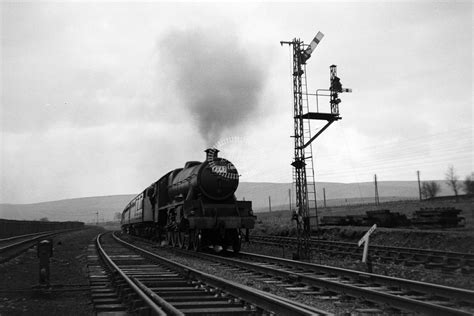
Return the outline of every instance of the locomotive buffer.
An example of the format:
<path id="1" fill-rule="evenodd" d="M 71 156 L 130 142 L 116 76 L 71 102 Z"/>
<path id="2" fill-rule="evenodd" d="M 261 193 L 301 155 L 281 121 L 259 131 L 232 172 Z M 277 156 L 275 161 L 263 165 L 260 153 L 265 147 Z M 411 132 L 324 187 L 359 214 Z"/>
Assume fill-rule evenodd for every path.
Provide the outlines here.
<path id="1" fill-rule="evenodd" d="M 330 67 L 330 74 L 331 86 L 329 90 L 318 90 L 316 94 L 309 94 L 307 90 L 306 67 L 306 63 L 323 37 L 324 33 L 318 32 L 309 45 L 305 45 L 300 39 L 295 38 L 291 42 L 285 41 L 280 41 L 280 45 L 287 44 L 293 47 L 293 71 L 292 75 L 293 79 L 294 133 L 294 160 L 291 165 L 293 166 L 293 182 L 295 183 L 296 201 L 296 210 L 293 217 L 297 224 L 297 252 L 293 259 L 303 260 L 310 259 L 311 254 L 310 247 L 311 228 L 310 221 L 310 208 L 314 205 L 316 229 L 318 228 L 318 219 L 316 197 L 316 193 L 312 147 L 311 143 L 328 127 L 335 121 L 341 119 L 339 112 L 339 102 L 338 93 L 343 92 L 351 92 L 351 89 L 343 89 L 339 79 L 336 75 L 336 65 Z M 318 95 L 318 91 L 330 91 L 330 113 L 319 112 L 319 107 L 316 112 L 309 112 L 308 95 L 316 95 L 316 102 Z M 314 136 L 311 136 L 310 120 L 322 120 L 327 122 Z"/>

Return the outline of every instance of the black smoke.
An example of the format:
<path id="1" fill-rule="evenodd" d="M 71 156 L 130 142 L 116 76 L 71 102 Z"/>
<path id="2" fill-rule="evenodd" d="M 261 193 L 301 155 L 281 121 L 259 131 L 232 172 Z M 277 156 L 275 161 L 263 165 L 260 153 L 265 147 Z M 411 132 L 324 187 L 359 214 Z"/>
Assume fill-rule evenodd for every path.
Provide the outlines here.
<path id="1" fill-rule="evenodd" d="M 235 35 L 219 33 L 215 30 L 195 29 L 193 30 L 176 30 L 171 32 L 160 41 L 161 65 L 165 65 L 163 70 L 167 72 L 168 79 L 174 83 L 179 97 L 189 112 L 197 122 L 199 132 L 209 145 L 218 141 L 224 132 L 242 127 L 249 117 L 255 113 L 258 107 L 259 99 L 264 83 L 264 65 L 257 57 L 261 54 L 252 54 L 252 47 L 245 46 Z"/>

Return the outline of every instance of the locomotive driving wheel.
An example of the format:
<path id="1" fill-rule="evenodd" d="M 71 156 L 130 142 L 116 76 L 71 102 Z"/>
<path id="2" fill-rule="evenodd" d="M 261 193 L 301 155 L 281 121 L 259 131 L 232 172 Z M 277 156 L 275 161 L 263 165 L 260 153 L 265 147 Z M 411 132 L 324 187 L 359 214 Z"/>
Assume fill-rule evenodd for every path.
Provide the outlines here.
<path id="1" fill-rule="evenodd" d="M 178 247 L 179 245 L 179 235 L 178 237 L 179 232 L 177 231 L 173 231 L 172 233 L 173 239 L 172 237 L 173 241 L 173 247 Z"/>
<path id="2" fill-rule="evenodd" d="M 168 245 L 172 246 L 173 247 L 177 247 L 178 245 L 178 232 L 174 231 L 168 231 L 167 233 L 167 237 Z"/>
<path id="3" fill-rule="evenodd" d="M 167 231 L 166 234 L 166 241 L 169 246 L 173 246 L 172 241 L 172 231 Z"/>
<path id="4" fill-rule="evenodd" d="M 192 249 L 197 252 L 201 251 L 202 245 L 202 234 L 201 230 L 197 229 L 190 231 L 190 236 L 192 240 Z"/>
<path id="5" fill-rule="evenodd" d="M 177 237 L 178 246 L 182 249 L 186 249 L 187 250 L 191 249 L 191 236 L 189 226 L 189 221 L 185 218 L 183 218 L 178 226 Z"/>
<path id="6" fill-rule="evenodd" d="M 232 244 L 232 248 L 235 253 L 236 253 L 240 252 L 241 248 L 241 242 L 242 240 L 241 235 L 239 230 L 237 228 L 233 234 Z"/>
<path id="7" fill-rule="evenodd" d="M 178 246 L 179 248 L 183 248 L 184 238 L 184 232 L 178 231 L 177 234 L 177 238 Z"/>
<path id="8" fill-rule="evenodd" d="M 180 231 L 176 234 L 178 234 L 178 244 L 181 249 L 185 249 L 187 250 L 191 249 L 191 240 L 190 232 L 188 231 Z"/>

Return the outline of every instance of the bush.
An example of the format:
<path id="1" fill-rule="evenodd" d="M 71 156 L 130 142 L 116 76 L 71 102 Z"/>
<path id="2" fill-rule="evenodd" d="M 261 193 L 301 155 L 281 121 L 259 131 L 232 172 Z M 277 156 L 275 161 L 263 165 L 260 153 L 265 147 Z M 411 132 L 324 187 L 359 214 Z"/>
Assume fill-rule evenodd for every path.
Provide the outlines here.
<path id="1" fill-rule="evenodd" d="M 463 184 L 463 188 L 466 194 L 474 194 L 474 172 L 470 174 L 472 175 L 467 176 Z"/>
<path id="2" fill-rule="evenodd" d="M 435 197 L 440 191 L 440 186 L 437 182 L 433 181 L 428 181 L 430 182 L 423 182 L 422 185 L 421 190 L 421 194 L 424 199 L 427 199 Z"/>

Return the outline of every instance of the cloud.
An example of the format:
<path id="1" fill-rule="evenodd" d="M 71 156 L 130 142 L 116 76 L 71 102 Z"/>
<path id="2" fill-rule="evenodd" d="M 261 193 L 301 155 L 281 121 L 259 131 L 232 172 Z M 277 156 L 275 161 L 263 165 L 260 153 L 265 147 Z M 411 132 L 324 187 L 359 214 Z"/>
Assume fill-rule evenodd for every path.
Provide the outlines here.
<path id="1" fill-rule="evenodd" d="M 236 3 L 231 5 L 178 3 L 12 3 L 2 3 L 2 52 L 0 129 L 1 199 L 6 202 L 26 202 L 92 195 L 137 192 L 172 168 L 182 167 L 186 160 L 202 160 L 205 147 L 232 136 L 241 138 L 222 147 L 221 154 L 235 163 L 244 181 L 291 181 L 291 163 L 293 152 L 293 104 L 290 47 L 281 47 L 279 42 L 297 37 L 308 42 L 319 29 L 326 35 L 308 64 L 308 89 L 327 88 L 329 84 L 328 66 L 336 63 L 343 86 L 353 88 L 353 93 L 341 96 L 341 120 L 333 124 L 314 143 L 317 179 L 329 181 L 371 181 L 374 172 L 382 179 L 413 179 L 415 170 L 420 170 L 425 178 L 442 178 L 448 164 L 454 164 L 461 175 L 472 171 L 472 31 L 472 3 L 430 3 L 332 4 Z M 329 111 L 328 99 L 319 99 L 320 110 Z M 330 18 L 343 10 L 344 22 Z"/>
<path id="2" fill-rule="evenodd" d="M 70 126 L 60 127 L 38 133 L 25 132 L 19 133 L 5 133 L 2 148 L 9 155 L 2 155 L 0 201 L 12 203 L 37 202 L 65 198 L 114 194 L 130 194 L 139 191 L 169 171 L 184 164 L 183 157 L 188 157 L 187 149 L 180 145 L 182 137 L 192 135 L 192 130 L 184 124 L 131 122 L 127 124 L 114 123 L 106 125 L 86 127 L 79 129 Z M 195 150 L 198 159 L 203 159 L 205 153 Z"/>

